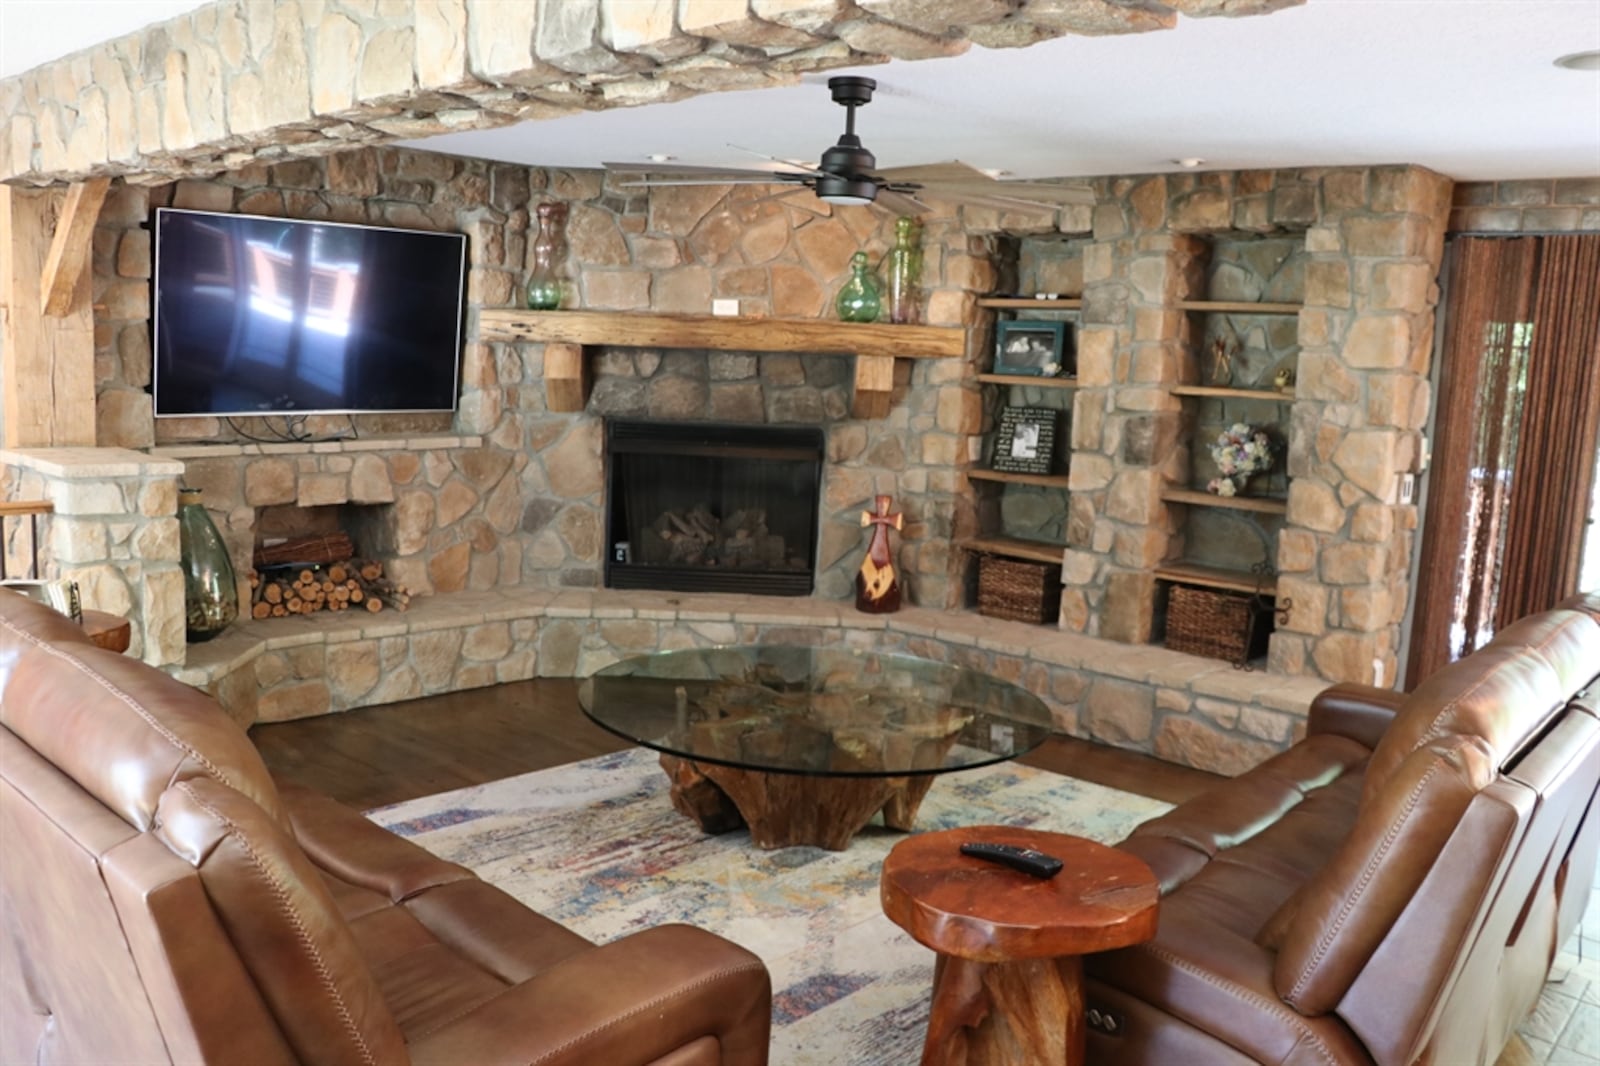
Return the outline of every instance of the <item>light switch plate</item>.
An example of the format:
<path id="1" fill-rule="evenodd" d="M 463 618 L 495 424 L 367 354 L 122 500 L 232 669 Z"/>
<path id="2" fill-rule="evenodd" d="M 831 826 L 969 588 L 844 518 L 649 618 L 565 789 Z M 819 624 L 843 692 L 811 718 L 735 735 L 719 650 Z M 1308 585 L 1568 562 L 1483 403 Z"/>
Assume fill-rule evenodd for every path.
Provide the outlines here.
<path id="1" fill-rule="evenodd" d="M 736 317 L 739 313 L 739 301 L 735 299 L 712 299 L 712 315 L 717 316 L 729 316 Z"/>

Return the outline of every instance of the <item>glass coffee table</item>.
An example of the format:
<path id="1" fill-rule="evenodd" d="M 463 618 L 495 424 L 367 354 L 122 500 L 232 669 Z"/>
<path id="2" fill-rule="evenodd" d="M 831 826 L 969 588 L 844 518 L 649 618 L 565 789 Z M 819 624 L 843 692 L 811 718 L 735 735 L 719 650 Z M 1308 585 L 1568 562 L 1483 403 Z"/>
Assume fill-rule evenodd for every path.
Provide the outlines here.
<path id="1" fill-rule="evenodd" d="M 894 654 L 788 645 L 752 645 L 663 652 L 626 659 L 599 671 L 579 685 L 584 713 L 607 730 L 662 753 L 661 764 L 671 779 L 673 806 L 714 834 L 748 825 L 755 845 L 768 849 L 804 844 L 841 851 L 880 809 L 889 828 L 908 831 L 935 775 L 1005 761 L 1032 750 L 1053 731 L 1050 711 L 1038 698 L 1019 687 L 973 669 Z"/>

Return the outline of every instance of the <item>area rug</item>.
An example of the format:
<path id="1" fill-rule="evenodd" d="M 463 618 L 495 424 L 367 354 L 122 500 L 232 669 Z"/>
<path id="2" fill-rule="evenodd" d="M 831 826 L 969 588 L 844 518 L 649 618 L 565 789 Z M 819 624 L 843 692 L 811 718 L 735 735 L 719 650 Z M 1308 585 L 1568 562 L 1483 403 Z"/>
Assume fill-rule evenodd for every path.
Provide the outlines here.
<path id="1" fill-rule="evenodd" d="M 871 825 L 842 853 L 801 846 L 768 852 L 754 849 L 744 831 L 709 837 L 670 807 L 667 781 L 651 751 L 636 749 L 379 809 L 368 817 L 449 860 L 461 863 L 539 912 L 599 943 L 667 922 L 688 922 L 727 937 L 759 955 L 771 970 L 774 992 L 773 1066 L 901 1066 L 918 1061 L 928 1015 L 934 957 L 881 914 L 877 881 L 883 857 L 903 835 Z M 1112 843 L 1168 804 L 1017 764 L 1009 763 L 942 776 L 935 782 L 919 812 L 918 830 L 997 823 L 1066 832 Z"/>

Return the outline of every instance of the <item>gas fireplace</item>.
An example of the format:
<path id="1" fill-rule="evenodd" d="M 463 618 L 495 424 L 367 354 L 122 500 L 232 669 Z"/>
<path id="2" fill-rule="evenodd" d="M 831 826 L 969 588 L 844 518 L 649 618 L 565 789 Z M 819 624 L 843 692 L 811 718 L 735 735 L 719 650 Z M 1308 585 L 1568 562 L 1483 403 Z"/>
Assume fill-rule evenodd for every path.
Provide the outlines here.
<path id="1" fill-rule="evenodd" d="M 606 587 L 687 591 L 724 591 L 771 595 L 809 595 L 815 574 L 824 434 L 821 428 L 645 422 L 610 420 L 606 424 L 606 524 L 609 548 L 605 570 Z"/>

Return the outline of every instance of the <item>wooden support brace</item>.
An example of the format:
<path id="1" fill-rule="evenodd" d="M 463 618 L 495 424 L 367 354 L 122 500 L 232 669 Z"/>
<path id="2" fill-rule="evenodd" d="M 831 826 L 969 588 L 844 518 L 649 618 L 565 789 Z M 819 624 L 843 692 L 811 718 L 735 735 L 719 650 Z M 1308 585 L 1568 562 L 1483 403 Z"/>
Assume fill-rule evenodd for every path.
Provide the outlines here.
<path id="1" fill-rule="evenodd" d="M 544 354 L 544 372 L 546 403 L 547 409 L 552 412 L 567 413 L 584 411 L 587 402 L 589 389 L 587 365 L 582 346 L 575 344 L 558 342 L 546 344 Z"/>
<path id="2" fill-rule="evenodd" d="M 856 359 L 852 408 L 853 417 L 861 419 L 879 419 L 887 416 L 890 410 L 894 378 L 895 359 L 890 356 L 874 356 L 858 355 Z"/>
<path id="3" fill-rule="evenodd" d="M 41 309 L 45 315 L 59 318 L 67 315 L 72 309 L 74 294 L 85 277 L 90 260 L 93 230 L 110 183 L 109 178 L 96 178 L 69 187 L 53 236 L 41 280 Z"/>

